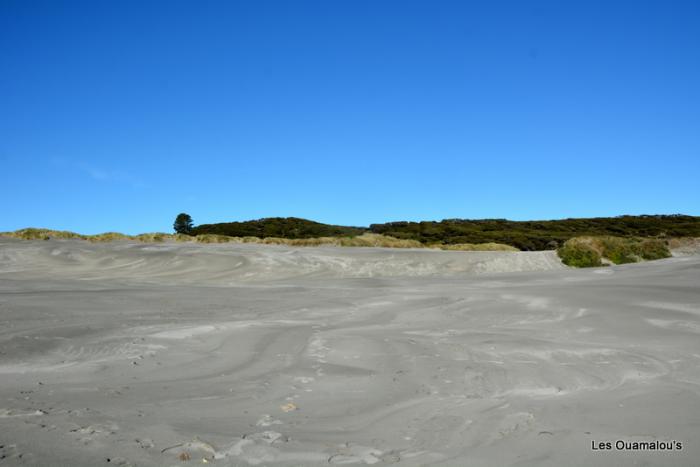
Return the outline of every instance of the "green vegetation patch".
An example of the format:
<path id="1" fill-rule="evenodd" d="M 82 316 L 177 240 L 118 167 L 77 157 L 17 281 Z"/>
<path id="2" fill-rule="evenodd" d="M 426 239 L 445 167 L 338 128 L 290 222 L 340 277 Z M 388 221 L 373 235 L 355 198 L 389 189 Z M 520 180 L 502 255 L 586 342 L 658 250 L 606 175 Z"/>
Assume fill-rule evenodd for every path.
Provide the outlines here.
<path id="1" fill-rule="evenodd" d="M 330 225 L 293 217 L 285 218 L 276 217 L 242 222 L 207 224 L 198 225 L 190 230 L 191 235 L 213 234 L 234 237 L 244 237 L 248 236 L 262 238 L 276 238 L 299 239 L 329 237 L 356 236 L 368 231 L 364 228 Z"/>
<path id="2" fill-rule="evenodd" d="M 448 219 L 437 222 L 396 222 L 381 224 L 373 224 L 368 228 L 371 232 L 403 239 L 412 239 L 427 244 L 470 244 L 497 243 L 510 245 L 522 250 L 549 250 L 556 249 L 572 238 L 581 236 L 643 238 L 700 237 L 700 217 L 681 215 L 641 215 L 603 218 L 587 218 L 538 221 L 512 221 L 504 219 L 484 219 L 478 220 Z M 623 250 L 617 252 L 621 260 L 630 259 L 629 253 Z"/>
<path id="3" fill-rule="evenodd" d="M 576 238 L 568 241 L 560 248 L 556 251 L 564 264 L 573 267 L 591 267 L 602 266 L 601 255 L 599 251 L 586 242 L 583 242 Z"/>
<path id="4" fill-rule="evenodd" d="M 567 240 L 562 247 L 557 250 L 559 256 L 564 264 L 575 267 L 590 267 L 601 266 L 604 259 L 615 264 L 621 264 L 632 263 L 644 260 L 655 260 L 670 257 L 671 253 L 666 241 L 659 239 L 650 239 L 628 238 L 609 236 L 587 237 L 577 237 Z"/>
<path id="5" fill-rule="evenodd" d="M 670 257 L 671 254 L 668 243 L 662 240 L 656 239 L 645 239 L 640 241 L 638 247 L 639 255 L 645 260 L 656 260 Z"/>

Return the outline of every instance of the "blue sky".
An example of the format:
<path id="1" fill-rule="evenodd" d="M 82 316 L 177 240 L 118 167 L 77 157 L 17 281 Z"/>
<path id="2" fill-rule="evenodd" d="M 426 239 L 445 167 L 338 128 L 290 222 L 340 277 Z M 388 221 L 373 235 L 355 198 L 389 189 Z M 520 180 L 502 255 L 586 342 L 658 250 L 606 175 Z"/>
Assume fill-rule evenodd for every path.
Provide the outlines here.
<path id="1" fill-rule="evenodd" d="M 691 1 L 576 2 L 358 1 L 61 1 L 5 0 L 0 3 L 0 182 L 6 193 L 0 230 L 37 226 L 91 233 L 115 230 L 130 233 L 171 230 L 176 213 L 190 212 L 196 224 L 277 216 L 298 216 L 329 223 L 360 225 L 397 220 L 439 220 L 445 218 L 542 219 L 648 213 L 700 213 L 700 2 Z"/>

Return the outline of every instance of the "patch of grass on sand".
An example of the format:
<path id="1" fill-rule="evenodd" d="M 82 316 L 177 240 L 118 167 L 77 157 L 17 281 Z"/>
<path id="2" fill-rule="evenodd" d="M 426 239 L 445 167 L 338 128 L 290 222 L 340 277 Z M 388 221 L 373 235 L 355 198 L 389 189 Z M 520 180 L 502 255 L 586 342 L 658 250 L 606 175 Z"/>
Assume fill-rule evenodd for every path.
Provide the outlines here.
<path id="1" fill-rule="evenodd" d="M 330 237 L 303 238 L 299 239 L 292 239 L 276 237 L 267 237 L 262 239 L 252 240 L 257 237 L 248 237 L 250 243 L 258 243 L 270 245 L 306 246 L 313 246 L 336 245 L 338 244 L 338 239 Z"/>
<path id="2" fill-rule="evenodd" d="M 329 237 L 299 238 L 295 239 L 276 237 L 270 237 L 260 238 L 251 236 L 239 237 L 233 237 L 215 234 L 201 234 L 194 237 L 194 241 L 201 243 L 254 243 L 270 245 L 280 245 L 305 247 L 318 246 L 372 247 L 405 248 L 425 248 L 425 246 L 414 240 L 404 240 L 382 235 L 367 233 L 354 237 Z"/>
<path id="3" fill-rule="evenodd" d="M 399 248 L 425 248 L 425 245 L 416 240 L 406 239 L 400 239 L 393 237 L 379 234 L 365 233 L 356 237 L 346 238 L 339 238 L 340 242 L 340 246 L 363 247 L 376 247 Z"/>
<path id="4" fill-rule="evenodd" d="M 131 236 L 116 232 L 108 232 L 100 234 L 91 235 L 86 238 L 93 242 L 107 242 L 121 240 L 131 240 L 132 238 Z"/>
<path id="5" fill-rule="evenodd" d="M 80 239 L 95 242 L 105 242 L 125 240 L 154 243 L 170 241 L 205 243 L 251 243 L 273 245 L 302 246 L 382 247 L 393 248 L 424 248 L 428 247 L 415 240 L 399 239 L 384 235 L 367 233 L 353 237 L 322 237 L 289 239 L 291 238 L 269 237 L 261 238 L 252 236 L 234 237 L 216 234 L 202 234 L 194 236 L 179 234 L 170 234 L 158 232 L 135 235 L 128 235 L 116 232 L 110 232 L 93 235 L 83 235 L 72 232 L 33 228 L 27 228 L 11 232 L 0 232 L 0 236 L 30 240 L 69 239 Z"/>
<path id="6" fill-rule="evenodd" d="M 163 242 L 172 239 L 173 235 L 159 232 L 153 233 L 147 233 L 139 234 L 133 237 L 137 241 L 149 243 L 158 242 Z"/>
<path id="7" fill-rule="evenodd" d="M 443 250 L 456 251 L 503 251 L 514 252 L 521 251 L 512 246 L 499 243 L 490 242 L 488 243 L 473 244 L 471 243 L 432 245 Z"/>
<path id="8" fill-rule="evenodd" d="M 3 232 L 2 236 L 22 239 L 27 240 L 48 240 L 53 238 L 60 239 L 87 239 L 87 236 L 67 231 L 61 231 L 39 228 L 26 228 L 11 232 Z"/>
<path id="9" fill-rule="evenodd" d="M 176 241 L 177 242 L 190 242 L 195 241 L 194 237 L 186 234 L 177 233 L 172 235 L 171 236 L 172 240 Z"/>
<path id="10" fill-rule="evenodd" d="M 595 237 L 588 236 L 584 237 L 576 237 L 568 240 L 557 250 L 559 256 L 566 265 L 577 267 L 590 267 L 601 266 L 604 260 L 617 264 L 623 264 L 637 262 L 644 260 L 653 260 L 665 258 L 672 256 L 668 244 L 665 240 L 656 239 L 625 238 L 610 236 L 603 236 Z"/>
<path id="11" fill-rule="evenodd" d="M 202 234 L 192 237 L 188 237 L 192 240 L 199 243 L 227 243 L 232 241 L 236 241 L 234 237 L 229 237 L 224 235 L 212 234 Z M 188 241 L 184 238 L 176 239 L 176 241 Z"/>
<path id="12" fill-rule="evenodd" d="M 175 235 L 163 233 L 146 233 L 133 236 L 115 232 L 109 232 L 92 235 L 85 235 L 67 231 L 61 231 L 39 228 L 26 228 L 11 232 L 1 232 L 0 236 L 28 240 L 72 239 L 76 239 L 87 240 L 93 242 L 107 242 L 125 240 L 134 240 L 144 242 L 162 242 L 167 240 L 174 239 Z"/>
<path id="13" fill-rule="evenodd" d="M 168 241 L 206 243 L 249 243 L 305 247 L 314 246 L 371 247 L 398 248 L 434 248 L 451 251 L 501 251 L 514 252 L 519 250 L 513 246 L 497 243 L 424 244 L 412 239 L 401 239 L 386 235 L 367 232 L 353 237 L 332 237 L 296 238 L 267 237 L 261 238 L 253 236 L 235 237 L 217 234 L 202 234 L 195 236 L 157 232 L 134 235 L 128 235 L 116 232 L 110 232 L 94 235 L 84 235 L 72 232 L 38 228 L 26 228 L 11 232 L 1 232 L 0 236 L 31 240 L 68 239 L 79 239 L 93 242 L 134 241 L 149 243 L 160 243 Z M 684 246 L 690 242 L 697 246 L 697 240 L 681 239 L 666 240 L 643 238 L 626 238 L 610 236 L 583 236 L 570 239 L 558 249 L 558 253 L 564 264 L 576 267 L 591 267 L 603 265 L 605 261 L 620 264 L 665 258 L 671 256 L 669 245 Z"/>

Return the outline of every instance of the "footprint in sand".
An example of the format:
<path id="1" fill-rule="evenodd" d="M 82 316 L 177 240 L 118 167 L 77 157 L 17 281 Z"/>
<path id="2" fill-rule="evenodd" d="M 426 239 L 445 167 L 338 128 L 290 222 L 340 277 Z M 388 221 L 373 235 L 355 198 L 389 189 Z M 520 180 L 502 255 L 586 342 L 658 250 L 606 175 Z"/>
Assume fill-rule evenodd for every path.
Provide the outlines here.
<path id="1" fill-rule="evenodd" d="M 266 427 L 274 425 L 280 425 L 284 423 L 281 420 L 275 419 L 270 415 L 268 414 L 263 414 L 261 418 L 256 422 L 256 426 Z"/>
<path id="2" fill-rule="evenodd" d="M 252 465 L 257 465 L 269 462 L 281 462 L 292 463 L 302 465 L 314 464 L 327 461 L 329 457 L 324 453 L 305 451 L 292 451 L 286 449 L 290 439 L 286 436 L 274 431 L 266 431 L 244 435 L 241 439 L 236 441 L 228 447 L 218 452 L 215 458 L 220 459 L 235 457 Z"/>
<path id="3" fill-rule="evenodd" d="M 329 457 L 328 462 L 331 464 L 343 465 L 344 464 L 357 464 L 359 463 L 371 465 L 381 462 L 386 463 L 392 463 L 400 461 L 400 456 L 394 451 L 385 453 L 375 448 L 360 445 L 350 444 L 346 444 L 338 447 L 338 453 Z"/>
<path id="4" fill-rule="evenodd" d="M 38 416 L 47 415 L 47 412 L 43 410 L 22 410 L 4 409 L 0 409 L 0 418 L 6 418 L 29 417 L 33 417 Z"/>
<path id="5" fill-rule="evenodd" d="M 514 433 L 521 431 L 528 430 L 534 421 L 534 415 L 528 412 L 518 412 L 507 415 L 497 428 L 497 431 L 500 438 L 504 438 L 509 436 Z"/>
<path id="6" fill-rule="evenodd" d="M 132 467 L 133 465 L 126 459 L 122 457 L 116 457 L 112 458 L 107 458 L 106 461 L 112 465 L 120 466 L 125 467 Z"/>
<path id="7" fill-rule="evenodd" d="M 149 438 L 138 438 L 134 440 L 140 448 L 145 449 L 149 449 L 154 447 L 154 442 Z"/>
<path id="8" fill-rule="evenodd" d="M 95 425 L 80 426 L 69 431 L 79 436 L 76 439 L 86 445 L 99 440 L 105 437 L 116 434 L 119 430 L 119 427 L 115 424 L 103 425 L 105 424 L 93 424 Z"/>

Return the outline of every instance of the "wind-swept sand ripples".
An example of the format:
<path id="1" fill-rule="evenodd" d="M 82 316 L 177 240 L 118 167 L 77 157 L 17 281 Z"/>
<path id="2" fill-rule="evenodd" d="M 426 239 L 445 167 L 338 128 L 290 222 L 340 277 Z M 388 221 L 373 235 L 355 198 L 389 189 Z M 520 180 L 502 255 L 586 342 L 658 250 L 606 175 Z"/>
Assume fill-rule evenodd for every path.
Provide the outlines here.
<path id="1" fill-rule="evenodd" d="M 483 253 L 410 250 L 275 247 L 255 245 L 191 245 L 91 244 L 73 241 L 24 242 L 0 239 L 0 421 L 2 454 L 9 465 L 171 465 L 191 462 L 224 465 L 444 465 L 692 465 L 699 453 L 695 442 L 700 434 L 700 348 L 697 337 L 700 326 L 700 259 L 688 257 L 596 270 L 565 270 L 550 253 Z M 670 452 L 592 452 L 591 442 L 618 439 L 683 441 L 684 450 Z"/>

